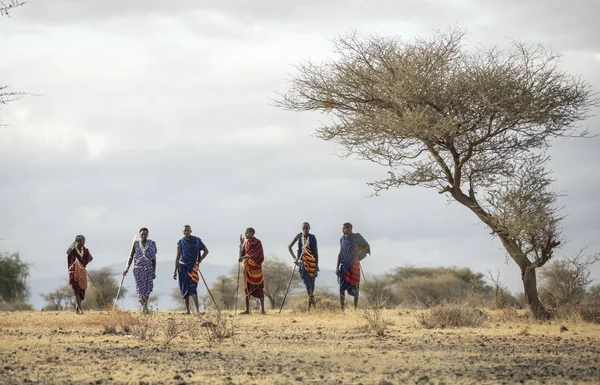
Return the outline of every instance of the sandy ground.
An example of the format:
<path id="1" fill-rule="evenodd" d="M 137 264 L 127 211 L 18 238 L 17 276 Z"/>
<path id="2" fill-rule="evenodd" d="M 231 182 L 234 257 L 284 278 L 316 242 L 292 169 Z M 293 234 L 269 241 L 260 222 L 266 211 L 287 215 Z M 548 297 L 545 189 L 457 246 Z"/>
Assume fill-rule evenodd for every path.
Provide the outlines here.
<path id="1" fill-rule="evenodd" d="M 422 329 L 411 311 L 386 310 L 383 315 L 389 323 L 383 336 L 378 336 L 365 322 L 360 312 L 320 312 L 309 314 L 286 311 L 279 315 L 273 310 L 266 315 L 226 316 L 226 324 L 235 331 L 233 338 L 209 342 L 210 328 L 201 328 L 198 317 L 184 315 L 180 312 L 160 312 L 144 318 L 135 313 L 111 315 L 107 312 L 89 312 L 81 316 L 66 312 L 0 312 L 0 383 L 85 384 L 296 384 L 311 383 L 334 384 L 423 384 L 542 383 L 553 384 L 576 383 L 600 383 L 600 326 L 576 321 L 538 324 L 528 319 L 506 319 L 492 312 L 483 327 L 471 329 Z M 119 318 L 124 325 L 137 322 L 155 334 L 153 339 L 140 340 L 140 326 L 125 334 L 118 325 L 116 334 L 105 334 Z M 169 330 L 180 333 L 166 345 L 165 337 Z M 208 313 L 203 318 L 214 320 L 215 315 Z"/>

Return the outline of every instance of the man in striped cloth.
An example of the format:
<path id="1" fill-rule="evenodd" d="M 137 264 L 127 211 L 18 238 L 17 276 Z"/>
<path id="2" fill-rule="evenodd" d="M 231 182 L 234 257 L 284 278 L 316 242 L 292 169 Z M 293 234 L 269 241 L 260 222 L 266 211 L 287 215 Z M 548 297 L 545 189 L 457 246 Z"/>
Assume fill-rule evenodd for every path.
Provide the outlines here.
<path id="1" fill-rule="evenodd" d="M 197 287 L 199 280 L 199 265 L 206 257 L 209 251 L 200 238 L 191 235 L 192 229 L 190 225 L 185 225 L 182 231 L 184 235 L 177 243 L 175 266 L 173 277 L 176 280 L 179 274 L 179 287 L 181 295 L 184 300 L 186 309 L 186 314 L 190 314 L 189 301 L 189 297 L 192 297 L 197 312 L 199 312 L 199 305 L 197 293 Z"/>
<path id="2" fill-rule="evenodd" d="M 85 237 L 82 235 L 77 235 L 74 242 L 70 246 L 66 252 L 68 265 L 69 283 L 75 296 L 76 304 L 76 314 L 83 314 L 82 303 L 85 297 L 85 292 L 87 288 L 87 274 L 86 267 L 93 259 L 89 251 L 85 246 Z"/>
<path id="3" fill-rule="evenodd" d="M 264 305 L 264 283 L 262 271 L 262 264 L 264 261 L 264 254 L 261 241 L 255 237 L 255 230 L 252 228 L 247 228 L 245 232 L 246 242 L 240 234 L 240 255 L 239 262 L 244 262 L 245 301 L 246 310 L 239 314 L 250 314 L 250 302 L 249 297 L 252 296 L 260 300 L 261 310 L 261 314 L 265 314 Z"/>
<path id="4" fill-rule="evenodd" d="M 336 266 L 336 273 L 338 277 L 338 282 L 340 286 L 340 300 L 341 310 L 344 311 L 345 305 L 345 292 L 354 297 L 354 309 L 356 309 L 358 304 L 359 296 L 360 274 L 361 274 L 360 261 L 365 258 L 367 254 L 370 254 L 370 247 L 367 241 L 358 233 L 353 233 L 353 228 L 351 223 L 344 223 L 342 229 L 343 235 L 340 240 L 340 249 Z"/>
<path id="5" fill-rule="evenodd" d="M 304 222 L 302 225 L 302 232 L 296 235 L 288 246 L 288 250 L 292 256 L 294 262 L 299 268 L 300 276 L 304 283 L 308 294 L 308 309 L 310 312 L 311 306 L 316 306 L 314 295 L 315 285 L 315 280 L 318 274 L 319 269 L 318 264 L 318 255 L 317 240 L 315 235 L 310 233 L 310 226 L 308 222 Z M 297 255 L 294 255 L 292 248 L 297 242 Z"/>

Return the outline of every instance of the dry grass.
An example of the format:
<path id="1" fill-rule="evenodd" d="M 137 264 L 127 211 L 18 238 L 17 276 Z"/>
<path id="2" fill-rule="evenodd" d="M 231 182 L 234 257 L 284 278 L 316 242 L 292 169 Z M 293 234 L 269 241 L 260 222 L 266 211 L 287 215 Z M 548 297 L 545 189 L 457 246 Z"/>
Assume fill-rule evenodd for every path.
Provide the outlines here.
<path id="1" fill-rule="evenodd" d="M 435 307 L 429 310 L 423 311 L 416 316 L 419 323 L 427 329 L 439 328 L 441 329 L 446 328 L 479 327 L 483 324 L 487 317 L 485 313 L 482 310 L 459 304 L 449 304 Z"/>
<path id="2" fill-rule="evenodd" d="M 0 383 L 19 383 L 30 382 L 43 384 L 92 383 L 191 383 L 228 384 L 347 383 L 351 384 L 408 383 L 496 383 L 543 382 L 550 384 L 581 382 L 596 383 L 600 380 L 600 325 L 577 320 L 539 324 L 520 311 L 503 314 L 500 310 L 490 311 L 488 321 L 481 327 L 457 329 L 424 329 L 414 319 L 421 311 L 381 309 L 381 317 L 390 321 L 383 336 L 357 331 L 365 321 L 360 311 L 347 310 L 343 313 L 322 311 L 308 314 L 285 311 L 279 316 L 275 310 L 265 315 L 231 316 L 225 313 L 224 319 L 235 324 L 235 339 L 224 337 L 220 342 L 207 340 L 201 333 L 208 332 L 207 328 L 198 329 L 194 337 L 188 326 L 219 315 L 210 313 L 199 316 L 186 316 L 179 312 L 157 312 L 148 317 L 131 312 L 131 334 L 125 334 L 115 319 L 117 334 L 102 334 L 108 313 L 90 311 L 81 317 L 69 312 L 0 312 Z M 156 337 L 143 339 L 137 330 L 141 322 L 146 330 L 156 329 Z M 127 316 L 117 315 L 127 321 Z"/>

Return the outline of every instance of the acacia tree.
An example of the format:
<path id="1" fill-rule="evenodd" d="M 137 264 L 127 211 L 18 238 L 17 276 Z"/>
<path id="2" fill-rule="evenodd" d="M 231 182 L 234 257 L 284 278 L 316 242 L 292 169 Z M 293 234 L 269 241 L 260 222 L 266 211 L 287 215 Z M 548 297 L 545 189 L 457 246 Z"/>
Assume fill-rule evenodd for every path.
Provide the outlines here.
<path id="1" fill-rule="evenodd" d="M 75 308 L 75 303 L 72 291 L 68 284 L 57 288 L 53 291 L 45 294 L 41 294 L 42 297 L 46 302 L 45 310 L 55 310 L 60 311 Z"/>
<path id="2" fill-rule="evenodd" d="M 572 305 L 580 303 L 584 299 L 588 287 L 592 284 L 593 280 L 591 276 L 591 266 L 600 260 L 600 254 L 589 255 L 584 253 L 584 250 L 580 250 L 576 256 L 554 261 L 541 271 L 542 283 L 540 289 L 540 296 L 546 304 L 554 308 L 558 308 L 562 306 Z"/>
<path id="3" fill-rule="evenodd" d="M 10 2 L 6 2 L 0 1 L 0 17 L 2 16 L 6 16 L 10 17 L 10 11 L 15 8 L 21 6 L 25 4 L 26 3 L 18 0 L 11 0 Z"/>
<path id="4" fill-rule="evenodd" d="M 294 269 L 293 266 L 278 259 L 266 259 L 262 266 L 264 281 L 264 294 L 270 301 L 271 308 L 278 308 L 282 302 L 289 283 L 291 292 L 300 285 L 301 280 L 297 269 L 295 269 L 295 274 L 291 275 Z"/>
<path id="5" fill-rule="evenodd" d="M 19 252 L 8 253 L 6 252 L 0 252 L 0 304 L 7 304 L 15 302 L 25 302 L 29 296 L 29 288 L 27 282 L 29 275 L 29 265 L 21 260 Z"/>
<path id="6" fill-rule="evenodd" d="M 321 111 L 333 118 L 316 131 L 321 139 L 338 142 L 347 150 L 346 157 L 353 154 L 389 168 L 387 179 L 369 183 L 377 194 L 392 187 L 421 186 L 434 189 L 465 206 L 481 220 L 502 243 L 508 254 L 520 268 L 525 291 L 530 307 L 537 318 L 549 317 L 538 296 L 535 271 L 549 260 L 560 243 L 560 218 L 556 204 L 557 194 L 550 189 L 551 178 L 544 168 L 547 158 L 544 153 L 553 138 L 585 136 L 588 132 L 576 130 L 576 123 L 586 118 L 590 108 L 599 101 L 588 83 L 560 71 L 558 67 L 559 56 L 540 47 L 514 42 L 510 49 L 484 48 L 468 51 L 464 45 L 464 32 L 457 30 L 436 33 L 430 40 L 418 39 L 412 41 L 374 36 L 363 38 L 353 34 L 335 39 L 335 58 L 319 64 L 304 62 L 298 66 L 298 74 L 292 78 L 290 88 L 277 102 L 280 107 L 295 111 Z"/>
<path id="7" fill-rule="evenodd" d="M 5 105 L 23 96 L 23 93 L 19 92 L 14 92 L 8 91 L 8 86 L 0 85 L 0 106 Z M 20 7 L 26 3 L 18 0 L 11 0 L 10 2 L 6 2 L 0 1 L 0 17 L 5 16 L 10 17 L 10 11 L 15 8 Z"/>

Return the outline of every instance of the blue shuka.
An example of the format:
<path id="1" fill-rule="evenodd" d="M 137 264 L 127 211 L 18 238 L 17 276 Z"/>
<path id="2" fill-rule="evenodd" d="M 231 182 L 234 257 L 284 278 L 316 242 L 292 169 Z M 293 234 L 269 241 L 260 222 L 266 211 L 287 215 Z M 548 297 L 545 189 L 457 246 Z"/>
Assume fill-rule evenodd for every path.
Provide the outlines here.
<path id="1" fill-rule="evenodd" d="M 197 295 L 197 263 L 200 253 L 205 247 L 201 239 L 195 236 L 191 236 L 188 238 L 181 238 L 178 242 L 180 253 L 180 257 L 178 269 L 179 287 L 182 298 L 188 295 Z"/>
<path id="2" fill-rule="evenodd" d="M 358 233 L 354 233 L 349 235 L 343 235 L 340 240 L 340 244 L 341 254 L 339 270 L 338 281 L 340 288 L 340 292 L 348 291 L 350 295 L 354 296 L 358 295 L 360 280 L 360 261 L 364 259 L 368 253 L 370 255 L 370 247 L 367 241 Z M 359 247 L 363 247 L 367 247 L 358 254 L 358 259 L 356 258 Z"/>

